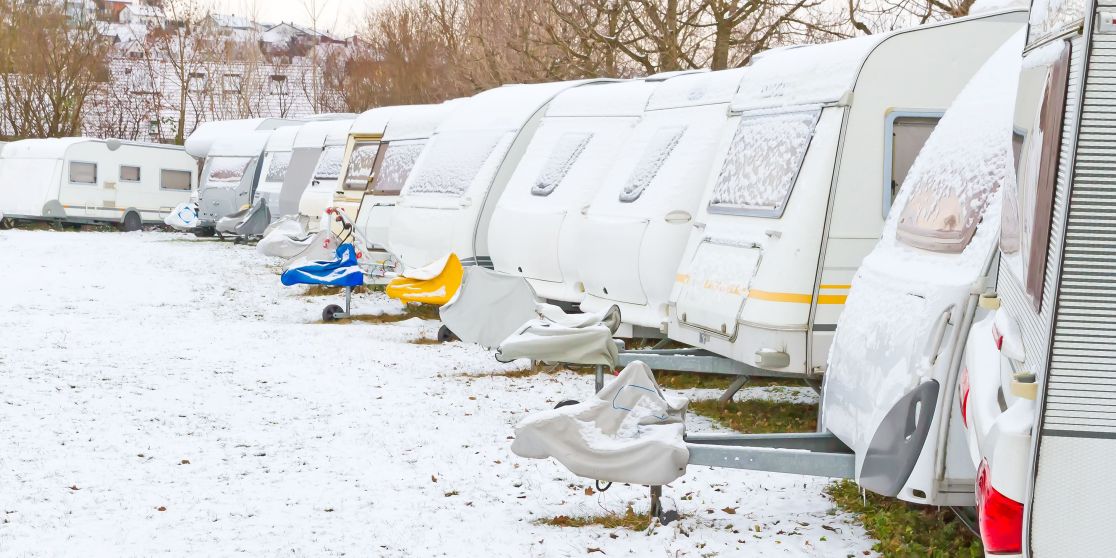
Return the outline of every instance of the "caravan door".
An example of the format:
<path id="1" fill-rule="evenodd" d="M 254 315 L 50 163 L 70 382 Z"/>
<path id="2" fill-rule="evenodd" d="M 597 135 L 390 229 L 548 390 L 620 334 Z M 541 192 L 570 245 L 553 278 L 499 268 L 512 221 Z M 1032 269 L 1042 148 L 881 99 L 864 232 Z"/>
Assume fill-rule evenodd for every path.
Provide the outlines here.
<path id="1" fill-rule="evenodd" d="M 966 450 L 956 393 L 961 352 L 981 294 L 985 289 L 998 240 L 1001 190 L 1013 180 L 1012 119 L 1023 37 L 1021 32 L 996 52 L 962 92 L 926 144 L 907 177 L 877 245 L 858 270 L 844 310 L 838 322 L 824 388 L 823 424 L 856 453 L 856 480 L 867 490 L 913 502 L 938 505 L 973 505 L 975 470 Z"/>

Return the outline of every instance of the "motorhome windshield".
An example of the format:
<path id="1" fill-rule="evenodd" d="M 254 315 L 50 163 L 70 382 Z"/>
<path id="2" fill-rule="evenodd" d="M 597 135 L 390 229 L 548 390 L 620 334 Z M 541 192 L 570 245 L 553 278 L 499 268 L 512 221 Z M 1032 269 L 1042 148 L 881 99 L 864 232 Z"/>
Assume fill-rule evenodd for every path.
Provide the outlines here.
<path id="1" fill-rule="evenodd" d="M 211 157 L 208 163 L 208 167 L 206 177 L 206 184 L 213 186 L 234 186 L 239 185 L 253 159 L 250 157 Z"/>
<path id="2" fill-rule="evenodd" d="M 677 146 L 686 130 L 686 126 L 669 126 L 658 129 L 651 138 L 643 155 L 635 167 L 632 174 L 618 197 L 621 202 L 629 203 L 637 201 L 653 180 Z"/>
<path id="3" fill-rule="evenodd" d="M 430 146 L 430 155 L 424 158 L 424 164 L 416 170 L 407 189 L 407 194 L 417 194 L 463 196 L 473 182 L 494 156 L 498 153 L 502 156 L 510 144 L 513 134 L 505 131 L 456 131 L 440 133 L 434 137 Z M 491 172 L 495 174 L 496 164 L 489 164 Z"/>
<path id="4" fill-rule="evenodd" d="M 346 174 L 344 189 L 349 190 L 365 190 L 371 178 L 380 146 L 380 142 L 358 142 L 354 144 Z"/>
<path id="5" fill-rule="evenodd" d="M 551 153 L 532 187 L 532 194 L 538 196 L 548 196 L 555 190 L 583 152 L 594 135 L 590 133 L 576 133 L 572 132 L 564 134 L 557 140 Z"/>
<path id="6" fill-rule="evenodd" d="M 314 178 L 318 180 L 337 180 L 340 175 L 341 168 L 343 164 L 344 146 L 332 146 L 324 149 L 322 153 L 314 174 Z"/>
<path id="7" fill-rule="evenodd" d="M 742 117 L 716 183 L 710 203 L 710 212 L 731 213 L 770 217 L 777 217 L 781 215 L 797 178 L 821 111 L 813 110 Z"/>
<path id="8" fill-rule="evenodd" d="M 402 190 L 415 164 L 425 145 L 425 140 L 405 143 L 393 143 L 388 146 L 373 181 L 373 194 L 378 195 L 398 195 Z"/>
<path id="9" fill-rule="evenodd" d="M 292 152 L 273 152 L 271 156 L 266 176 L 266 182 L 283 182 L 292 157 Z"/>

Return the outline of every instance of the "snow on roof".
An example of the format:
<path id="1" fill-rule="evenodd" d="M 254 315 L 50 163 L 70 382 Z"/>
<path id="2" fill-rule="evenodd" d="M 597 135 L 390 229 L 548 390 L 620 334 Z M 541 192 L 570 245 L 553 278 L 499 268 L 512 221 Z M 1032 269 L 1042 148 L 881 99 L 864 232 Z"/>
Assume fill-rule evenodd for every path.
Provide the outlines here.
<path id="1" fill-rule="evenodd" d="M 565 90 L 599 80 L 578 80 L 551 83 L 507 85 L 484 91 L 467 99 L 466 103 L 462 109 L 458 110 L 439 127 L 439 131 L 468 131 L 472 130 L 517 131 L 540 109 L 545 106 L 558 94 Z"/>
<path id="2" fill-rule="evenodd" d="M 349 132 L 354 120 L 347 120 L 321 121 L 310 122 L 300 127 L 293 144 L 293 149 L 315 148 L 319 149 L 327 145 L 344 145 L 347 141 Z M 338 137 L 342 138 L 338 144 L 337 140 Z"/>
<path id="3" fill-rule="evenodd" d="M 254 29 L 253 22 L 248 18 L 232 15 L 214 13 L 209 16 L 215 24 L 221 27 L 235 29 L 246 30 L 250 30 Z"/>
<path id="4" fill-rule="evenodd" d="M 440 124 L 451 115 L 453 111 L 465 105 L 464 99 L 453 99 L 439 104 L 423 105 L 412 105 L 399 107 L 399 112 L 393 114 L 383 134 L 383 140 L 388 141 L 411 139 L 428 138 L 432 136 Z"/>
<path id="5" fill-rule="evenodd" d="M 163 10 L 161 8 L 154 6 L 142 4 L 132 4 L 124 8 L 124 9 L 130 12 L 134 17 L 161 18 L 165 17 Z"/>
<path id="6" fill-rule="evenodd" d="M 214 142 L 208 152 L 207 157 L 227 156 L 238 157 L 257 157 L 263 152 L 272 134 L 271 130 L 255 130 L 251 131 L 234 132 L 223 135 Z"/>
<path id="7" fill-rule="evenodd" d="M 350 133 L 357 134 L 383 134 L 388 125 L 389 121 L 397 115 L 405 114 L 411 110 L 410 106 L 393 106 L 389 107 L 380 107 L 372 109 L 358 115 L 352 125 Z"/>
<path id="8" fill-rule="evenodd" d="M 740 87 L 744 69 L 730 69 L 711 72 L 688 73 L 669 78 L 657 87 L 647 102 L 647 110 L 656 110 L 725 103 L 729 103 Z"/>
<path id="9" fill-rule="evenodd" d="M 70 137 L 64 138 L 26 139 L 3 144 L 3 158 L 59 159 L 64 158 L 68 150 L 73 146 L 85 143 L 104 143 L 113 142 L 119 145 L 124 145 L 160 149 L 182 150 L 181 147 L 163 144 L 138 142 L 112 139 L 105 139 L 85 137 Z"/>
<path id="10" fill-rule="evenodd" d="M 642 80 L 634 80 L 620 82 L 595 84 L 569 89 L 558 94 L 547 108 L 546 117 L 611 116 L 640 116 L 646 108 L 650 96 L 662 82 Z"/>
<path id="11" fill-rule="evenodd" d="M 199 125 L 191 135 L 185 141 L 186 151 L 195 158 L 201 158 L 206 157 L 208 152 L 219 138 L 233 133 L 260 130 L 272 130 L 282 127 L 302 124 L 296 120 L 276 118 L 257 118 L 253 119 L 230 120 L 205 122 Z"/>
<path id="12" fill-rule="evenodd" d="M 296 137 L 301 126 L 288 126 L 274 130 L 269 139 L 266 148 L 267 151 L 291 151 Z"/>

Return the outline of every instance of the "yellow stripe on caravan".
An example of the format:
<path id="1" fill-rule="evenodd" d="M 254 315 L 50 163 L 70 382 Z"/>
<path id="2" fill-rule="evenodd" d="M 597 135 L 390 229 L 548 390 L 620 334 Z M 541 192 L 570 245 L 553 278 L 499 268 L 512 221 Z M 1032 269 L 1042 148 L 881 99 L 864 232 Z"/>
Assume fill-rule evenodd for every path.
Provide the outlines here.
<path id="1" fill-rule="evenodd" d="M 809 294 L 785 293 L 751 290 L 748 294 L 748 298 L 773 302 L 790 303 L 811 304 L 814 298 Z M 832 305 L 839 304 L 845 304 L 848 295 L 818 295 L 818 304 Z"/>
<path id="2" fill-rule="evenodd" d="M 829 285 L 823 284 L 819 286 L 821 289 L 830 290 L 846 290 L 851 289 L 851 285 Z"/>

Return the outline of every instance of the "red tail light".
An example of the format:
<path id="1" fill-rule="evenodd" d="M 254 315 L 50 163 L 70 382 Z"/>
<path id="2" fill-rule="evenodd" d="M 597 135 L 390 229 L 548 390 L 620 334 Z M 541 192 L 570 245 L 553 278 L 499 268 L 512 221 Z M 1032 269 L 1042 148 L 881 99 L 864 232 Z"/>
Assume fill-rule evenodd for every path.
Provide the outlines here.
<path id="1" fill-rule="evenodd" d="M 986 554 L 1019 554 L 1022 550 L 1023 504 L 1010 499 L 997 491 L 991 484 L 987 460 L 982 460 L 978 473 L 976 495 L 981 535 Z"/>
<path id="2" fill-rule="evenodd" d="M 991 330 L 992 334 L 997 350 L 1002 350 L 1002 348 L 1004 337 L 999 331 L 997 327 L 993 323 Z"/>
<path id="3" fill-rule="evenodd" d="M 970 391 L 969 374 L 968 368 L 963 366 L 959 380 L 958 387 L 960 398 L 960 410 L 965 427 L 968 427 L 967 416 L 967 404 Z"/>

